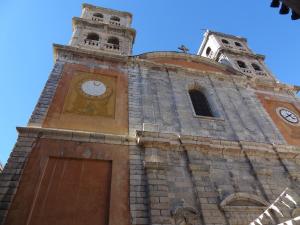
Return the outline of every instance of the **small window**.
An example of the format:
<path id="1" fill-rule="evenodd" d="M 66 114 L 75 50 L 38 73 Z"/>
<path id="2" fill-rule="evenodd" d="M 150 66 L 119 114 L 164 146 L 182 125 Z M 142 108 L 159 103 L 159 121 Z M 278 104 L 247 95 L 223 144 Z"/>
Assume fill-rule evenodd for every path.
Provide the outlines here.
<path id="1" fill-rule="evenodd" d="M 103 14 L 99 13 L 94 13 L 93 15 L 94 17 L 103 18 Z"/>
<path id="2" fill-rule="evenodd" d="M 246 62 L 240 61 L 238 59 L 237 63 L 240 68 L 247 68 L 246 64 L 244 63 Z"/>
<path id="3" fill-rule="evenodd" d="M 109 37 L 107 43 L 115 45 L 119 45 L 119 39 L 116 37 Z"/>
<path id="4" fill-rule="evenodd" d="M 213 115 L 210 107 L 206 97 L 201 91 L 193 89 L 189 91 L 190 98 L 192 102 L 194 110 L 196 115 L 199 116 L 213 117 Z"/>
<path id="5" fill-rule="evenodd" d="M 262 71 L 261 70 L 260 66 L 254 63 L 251 64 L 254 69 L 254 70 L 258 71 Z"/>
<path id="6" fill-rule="evenodd" d="M 211 48 L 209 46 L 206 50 L 206 56 L 210 56 L 209 55 L 211 52 Z"/>
<path id="7" fill-rule="evenodd" d="M 118 22 L 120 22 L 120 18 L 115 16 L 112 16 L 110 19 L 110 20 Z"/>
<path id="8" fill-rule="evenodd" d="M 238 42 L 234 42 L 237 47 L 242 47 L 242 44 Z"/>
<path id="9" fill-rule="evenodd" d="M 220 40 L 223 42 L 221 43 L 228 44 L 230 43 L 225 39 Z"/>
<path id="10" fill-rule="evenodd" d="M 87 39 L 90 40 L 100 41 L 99 40 L 99 35 L 95 33 L 90 33 L 87 35 Z"/>

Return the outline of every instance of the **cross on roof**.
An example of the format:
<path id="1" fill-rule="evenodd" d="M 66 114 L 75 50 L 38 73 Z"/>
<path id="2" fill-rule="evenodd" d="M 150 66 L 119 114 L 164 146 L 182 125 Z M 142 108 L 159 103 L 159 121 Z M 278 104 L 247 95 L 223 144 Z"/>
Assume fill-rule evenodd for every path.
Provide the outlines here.
<path id="1" fill-rule="evenodd" d="M 183 52 L 183 53 L 187 53 L 189 50 L 186 46 L 182 45 L 179 47 L 177 48 Z"/>

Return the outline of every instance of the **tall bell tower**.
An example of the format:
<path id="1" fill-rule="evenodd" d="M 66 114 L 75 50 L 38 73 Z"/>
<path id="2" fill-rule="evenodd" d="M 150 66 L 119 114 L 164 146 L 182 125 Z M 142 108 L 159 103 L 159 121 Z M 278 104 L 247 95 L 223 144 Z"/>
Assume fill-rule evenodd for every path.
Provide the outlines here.
<path id="1" fill-rule="evenodd" d="M 111 225 L 115 224 L 124 225 L 129 225 L 129 189 L 128 185 L 129 175 L 129 159 L 128 146 L 132 141 L 128 136 L 128 78 L 126 64 L 126 59 L 131 55 L 135 34 L 135 30 L 130 27 L 132 18 L 130 13 L 83 4 L 81 18 L 73 17 L 73 33 L 69 45 L 54 44 L 54 67 L 44 88 L 27 126 L 17 128 L 19 137 L 0 178 L 0 199 L 1 203 L 0 216 L 0 224 L 10 225 L 43 224 Z"/>
<path id="2" fill-rule="evenodd" d="M 130 28 L 132 19 L 132 15 L 130 13 L 113 10 L 94 6 L 87 4 L 83 4 L 83 8 L 82 13 L 80 18 L 76 17 L 73 18 L 73 33 L 72 37 L 70 41 L 70 46 L 72 46 L 84 49 L 91 50 L 99 52 L 105 52 L 113 54 L 126 55 L 131 55 L 132 50 L 132 46 L 134 39 L 135 35 L 135 31 Z"/>
<path id="3" fill-rule="evenodd" d="M 208 30 L 204 35 L 204 39 L 199 49 L 197 54 L 203 57 L 208 58 L 220 63 L 230 66 L 244 74 L 245 76 L 254 77 L 258 77 L 268 79 L 274 79 L 273 74 L 269 71 L 264 62 L 265 56 L 263 55 L 254 53 L 248 46 L 246 38 L 241 37 Z"/>

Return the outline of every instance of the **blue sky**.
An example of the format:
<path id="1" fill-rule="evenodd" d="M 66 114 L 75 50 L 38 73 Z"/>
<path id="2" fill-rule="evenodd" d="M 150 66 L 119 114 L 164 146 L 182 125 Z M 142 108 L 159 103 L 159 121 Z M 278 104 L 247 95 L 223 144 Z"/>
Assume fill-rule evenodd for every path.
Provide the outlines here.
<path id="1" fill-rule="evenodd" d="M 289 16 L 282 16 L 278 14 L 278 9 L 269 8 L 270 0 L 253 0 L 249 1 L 233 0 L 228 1 L 214 0 L 190 0 L 186 1 L 178 0 L 110 0 L 85 2 L 92 4 L 109 8 L 128 11 L 133 14 L 133 27 L 138 31 L 133 52 L 135 54 L 151 51 L 168 50 L 175 51 L 179 45 L 184 44 L 189 48 L 191 53 L 195 54 L 202 40 L 203 28 L 246 37 L 251 48 L 256 52 L 266 55 L 266 63 L 271 70 L 282 82 L 300 85 L 300 79 L 298 65 L 300 61 L 298 54 L 300 50 L 300 21 L 291 21 Z M 71 17 L 80 16 L 82 0 L 53 0 L 49 1 L 33 0 L 0 0 L 0 53 L 1 77 L 0 100 L 1 104 L 0 117 L 0 162 L 5 163 L 12 149 L 17 137 L 16 126 L 25 126 L 36 103 L 53 65 L 52 43 L 67 44 L 72 34 Z"/>

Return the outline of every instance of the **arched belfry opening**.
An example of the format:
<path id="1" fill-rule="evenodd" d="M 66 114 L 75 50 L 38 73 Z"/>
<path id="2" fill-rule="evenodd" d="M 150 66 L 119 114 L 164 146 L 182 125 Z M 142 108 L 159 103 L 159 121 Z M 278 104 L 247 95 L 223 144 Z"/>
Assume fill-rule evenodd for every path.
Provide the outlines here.
<path id="1" fill-rule="evenodd" d="M 194 111 L 197 116 L 200 116 L 213 117 L 213 114 L 211 108 L 207 99 L 205 95 L 202 91 L 195 89 L 191 89 L 193 90 L 189 90 L 189 94 L 191 101 L 193 105 Z"/>
<path id="2" fill-rule="evenodd" d="M 260 66 L 255 63 L 253 63 L 251 64 L 255 71 L 261 71 L 261 70 Z"/>
<path id="3" fill-rule="evenodd" d="M 116 37 L 109 37 L 107 42 L 110 44 L 117 45 L 119 45 L 119 39 Z"/>
<path id="4" fill-rule="evenodd" d="M 93 15 L 94 17 L 103 18 L 104 17 L 103 14 L 99 13 L 94 13 Z"/>
<path id="5" fill-rule="evenodd" d="M 88 34 L 86 39 L 89 40 L 99 41 L 100 38 L 98 34 L 94 33 L 90 33 Z"/>
<path id="6" fill-rule="evenodd" d="M 112 21 L 120 22 L 120 18 L 116 16 L 113 16 L 109 19 Z"/>
<path id="7" fill-rule="evenodd" d="M 118 38 L 116 37 L 109 37 L 107 41 L 107 48 L 118 50 L 120 49 L 120 42 Z"/>

